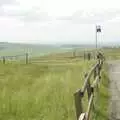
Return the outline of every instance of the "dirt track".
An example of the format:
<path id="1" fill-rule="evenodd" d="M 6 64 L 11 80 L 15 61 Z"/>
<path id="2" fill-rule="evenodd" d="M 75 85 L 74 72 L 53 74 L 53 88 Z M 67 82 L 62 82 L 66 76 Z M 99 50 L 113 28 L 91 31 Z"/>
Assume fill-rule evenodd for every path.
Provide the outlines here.
<path id="1" fill-rule="evenodd" d="M 110 104 L 110 120 L 120 120 L 120 61 L 111 61 L 113 62 L 108 62 L 109 67 L 109 71 L 110 85 L 110 91 L 111 97 L 110 101 L 111 99 Z"/>

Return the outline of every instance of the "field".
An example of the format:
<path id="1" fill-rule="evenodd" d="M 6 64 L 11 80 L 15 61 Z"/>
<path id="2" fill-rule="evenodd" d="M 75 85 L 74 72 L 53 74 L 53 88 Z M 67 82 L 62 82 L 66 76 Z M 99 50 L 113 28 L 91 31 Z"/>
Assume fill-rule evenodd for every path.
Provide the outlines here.
<path id="1" fill-rule="evenodd" d="M 17 55 L 26 53 L 30 53 L 29 54 L 31 57 L 36 56 L 41 56 L 46 55 L 50 53 L 56 53 L 54 52 L 58 53 L 61 52 L 70 51 L 70 49 L 64 49 L 54 45 L 47 45 L 31 44 L 25 44 L 9 43 L 0 43 L 0 56 L 4 56 L 2 55 L 6 56 L 10 55 L 14 56 L 12 55 Z"/>
<path id="2" fill-rule="evenodd" d="M 84 81 L 84 74 L 89 71 L 89 70 L 94 63 L 96 61 L 90 60 L 92 61 L 85 61 L 82 59 L 78 59 L 80 60 L 69 62 L 58 64 L 62 61 L 58 59 L 58 63 L 54 64 L 51 64 L 51 62 L 49 62 L 45 64 L 38 64 L 40 63 L 34 64 L 29 64 L 25 65 L 24 63 L 17 63 L 13 62 L 4 64 L 0 63 L 0 68 L 1 66 L 0 73 L 0 119 L 3 120 L 48 120 L 46 119 L 53 120 L 75 120 L 76 118 L 75 114 L 74 97 L 73 95 L 76 90 L 81 87 Z M 107 92 L 106 83 L 105 85 L 103 81 L 101 93 L 101 97 L 99 101 L 100 106 L 97 110 L 96 114 L 98 120 L 103 120 L 107 118 L 107 104 L 106 104 L 108 99 Z M 105 80 L 106 78 L 106 74 L 103 75 L 103 80 Z M 101 110 L 104 108 L 103 112 Z"/>
<path id="3" fill-rule="evenodd" d="M 103 49 L 105 55 L 107 60 L 111 60 L 120 59 L 120 48 L 106 48 L 108 49 Z"/>
<path id="4" fill-rule="evenodd" d="M 61 119 L 63 120 L 68 119 L 70 120 L 75 119 L 75 113 L 73 101 L 73 94 L 76 90 L 76 89 L 80 87 L 83 81 L 82 82 L 82 77 L 86 69 L 90 67 L 87 62 L 83 64 L 83 62 L 68 65 L 48 67 L 47 65 L 41 66 L 43 65 L 33 65 L 9 64 L 5 65 L 1 64 L 0 75 L 1 73 L 0 82 L 0 95 L 1 93 L 0 100 L 0 110 L 1 112 L 0 119 L 5 120 L 13 119 L 15 120 L 21 119 L 30 120 L 37 119 L 35 120 L 42 119 L 47 119 L 49 118 L 50 120 L 57 119 Z"/>

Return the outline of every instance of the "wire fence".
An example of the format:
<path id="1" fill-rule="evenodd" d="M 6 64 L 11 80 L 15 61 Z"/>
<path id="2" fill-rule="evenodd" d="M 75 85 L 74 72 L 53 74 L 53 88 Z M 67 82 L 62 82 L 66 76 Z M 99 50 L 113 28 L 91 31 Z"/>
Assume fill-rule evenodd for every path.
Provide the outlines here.
<path id="1" fill-rule="evenodd" d="M 25 61 L 25 62 L 27 65 L 29 60 L 28 56 L 29 58 L 28 53 L 24 53 L 26 54 L 22 54 L 11 56 L 0 56 L 0 60 L 4 63 L 2 64 L 6 64 L 7 62 L 14 61 Z"/>
<path id="2" fill-rule="evenodd" d="M 46 55 L 37 57 L 32 57 L 32 56 L 29 52 L 29 54 L 27 53 L 15 55 L 4 56 L 0 56 L 0 61 L 4 62 L 2 63 L 4 64 L 8 62 L 19 61 L 25 62 L 26 64 L 31 63 L 31 64 L 34 63 L 32 64 L 37 63 L 67 63 L 79 61 L 82 59 L 85 60 L 90 60 L 95 58 L 93 52 L 87 51 L 86 52 L 84 51 L 85 52 L 81 51 L 83 52 L 77 51 L 73 51 L 71 52 L 59 53 Z"/>

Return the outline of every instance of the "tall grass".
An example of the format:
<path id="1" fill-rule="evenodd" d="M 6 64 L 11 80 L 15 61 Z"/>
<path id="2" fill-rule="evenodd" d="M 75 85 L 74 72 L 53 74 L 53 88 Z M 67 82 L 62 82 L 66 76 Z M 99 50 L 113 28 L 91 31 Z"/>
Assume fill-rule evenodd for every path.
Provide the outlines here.
<path id="1" fill-rule="evenodd" d="M 120 48 L 109 48 L 107 49 L 103 49 L 104 52 L 107 60 L 116 60 L 120 59 Z"/>
<path id="2" fill-rule="evenodd" d="M 109 82 L 108 71 L 107 73 L 108 69 L 106 63 L 102 71 L 102 75 L 99 88 L 100 88 L 98 95 L 98 101 L 96 102 L 97 104 L 95 109 L 95 113 L 96 115 L 95 120 L 108 120 L 109 118 L 109 112 L 108 108 L 110 100 L 109 102 L 110 95 L 109 92 Z"/>
<path id="3" fill-rule="evenodd" d="M 18 64 L 19 63 L 15 64 L 14 63 L 3 65 L 4 64 L 0 63 L 0 113 L 0 119 L 3 120 L 48 120 L 46 119 L 53 120 L 75 120 L 75 113 L 74 100 L 73 93 L 77 90 L 75 89 L 81 88 L 83 81 L 84 74 L 91 66 L 93 62 L 84 61 L 80 61 L 75 63 L 63 65 L 62 66 L 58 65 L 50 66 L 44 64 L 44 65 L 35 64 L 37 65 L 28 64 L 30 65 Z"/>

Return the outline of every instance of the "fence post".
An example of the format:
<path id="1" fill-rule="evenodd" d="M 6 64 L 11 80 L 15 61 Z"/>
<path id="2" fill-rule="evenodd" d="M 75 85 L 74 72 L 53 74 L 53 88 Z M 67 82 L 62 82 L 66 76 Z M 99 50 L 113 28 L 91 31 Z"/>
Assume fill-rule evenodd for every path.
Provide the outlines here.
<path id="1" fill-rule="evenodd" d="M 85 59 L 85 50 L 84 52 L 84 61 Z"/>
<path id="2" fill-rule="evenodd" d="M 73 53 L 73 58 L 77 57 L 76 56 L 76 50 L 74 50 Z"/>
<path id="3" fill-rule="evenodd" d="M 26 64 L 28 64 L 28 53 L 26 53 Z"/>
<path id="4" fill-rule="evenodd" d="M 80 115 L 83 111 L 82 104 L 82 99 L 81 90 L 78 90 L 78 92 L 77 90 L 75 94 L 74 92 L 75 105 L 76 110 L 76 114 L 77 120 L 79 120 Z"/>
<path id="5" fill-rule="evenodd" d="M 101 62 L 99 58 L 99 62 L 96 68 L 96 73 L 100 80 L 101 76 L 100 73 L 101 75 Z"/>
<path id="6" fill-rule="evenodd" d="M 96 53 L 94 51 L 93 55 L 94 53 L 94 60 L 96 60 Z"/>
<path id="7" fill-rule="evenodd" d="M 3 55 L 3 64 L 5 64 L 5 57 Z"/>
<path id="8" fill-rule="evenodd" d="M 96 67 L 94 70 L 94 80 L 96 78 L 97 74 Z"/>
<path id="9" fill-rule="evenodd" d="M 88 80 L 87 87 L 88 100 L 89 101 L 91 94 L 91 89 L 90 80 Z M 87 72 L 85 75 L 85 79 L 87 76 Z"/>
<path id="10" fill-rule="evenodd" d="M 98 73 L 98 74 L 101 79 L 101 72 L 103 62 L 102 64 L 102 62 L 104 61 L 100 60 L 99 61 L 99 66 L 98 70 L 99 68 Z"/>
<path id="11" fill-rule="evenodd" d="M 91 60 L 91 53 L 88 52 L 87 56 L 88 60 Z"/>

